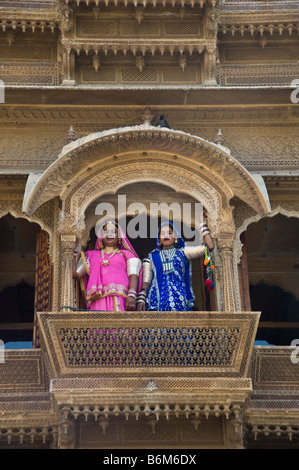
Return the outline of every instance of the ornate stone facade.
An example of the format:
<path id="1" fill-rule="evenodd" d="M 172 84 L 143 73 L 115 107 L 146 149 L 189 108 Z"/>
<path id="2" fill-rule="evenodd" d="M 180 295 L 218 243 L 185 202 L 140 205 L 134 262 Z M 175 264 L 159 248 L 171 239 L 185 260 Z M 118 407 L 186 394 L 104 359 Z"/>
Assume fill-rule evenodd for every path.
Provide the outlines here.
<path id="1" fill-rule="evenodd" d="M 297 348 L 290 343 L 298 337 L 299 280 L 298 275 L 299 258 L 298 233 L 299 206 L 298 171 L 299 69 L 298 65 L 299 27 L 298 1 L 238 2 L 231 0 L 144 1 L 0 0 L 0 78 L 4 84 L 4 99 L 0 106 L 0 247 L 4 273 L 0 275 L 0 338 L 17 338 L 15 331 L 34 332 L 34 348 L 5 350 L 4 361 L 0 361 L 0 448 L 148 448 L 296 448 L 299 434 Z M 97 221 L 96 204 L 109 201 L 115 206 L 118 195 L 125 194 L 129 206 L 138 197 L 150 219 L 149 202 L 203 203 L 215 245 L 214 255 L 216 289 L 209 297 L 204 293 L 202 267 L 195 264 L 193 280 L 198 302 L 196 311 L 186 314 L 133 314 L 86 313 L 78 308 L 78 292 L 72 278 L 73 251 L 78 241 L 86 248 Z M 46 253 L 51 285 L 40 289 L 35 261 L 35 238 L 41 230 L 48 235 Z M 35 290 L 43 297 L 44 312 L 30 305 L 30 316 L 11 300 Z M 118 347 L 102 329 L 115 330 Z M 158 127 L 158 115 L 164 115 L 170 127 Z M 268 340 L 268 346 L 257 346 L 257 339 Z M 192 214 L 192 226 L 199 224 Z"/>

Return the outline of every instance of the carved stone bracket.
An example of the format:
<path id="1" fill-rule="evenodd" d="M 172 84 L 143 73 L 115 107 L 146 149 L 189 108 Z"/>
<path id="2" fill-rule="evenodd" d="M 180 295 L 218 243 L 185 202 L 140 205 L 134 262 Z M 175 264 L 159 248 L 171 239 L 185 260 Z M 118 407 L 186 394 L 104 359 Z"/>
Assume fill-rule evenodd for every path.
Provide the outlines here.
<path id="1" fill-rule="evenodd" d="M 58 448 L 63 449 L 73 449 L 75 446 L 75 424 L 73 420 L 69 418 L 71 408 L 68 406 L 64 406 L 59 412 L 59 416 L 58 439 Z"/>
<path id="2" fill-rule="evenodd" d="M 228 448 L 240 449 L 244 448 L 243 439 L 243 433 L 244 435 L 243 426 L 243 409 L 238 405 L 232 407 L 234 411 L 234 415 L 231 419 L 226 422 L 227 438 L 227 442 Z"/>
<path id="3" fill-rule="evenodd" d="M 58 233 L 61 235 L 71 234 L 77 236 L 75 237 L 80 238 L 83 233 L 84 233 L 85 227 L 84 219 L 76 219 L 73 214 L 67 213 L 63 212 L 65 211 L 60 210 L 59 215 L 59 219 L 57 229 Z"/>

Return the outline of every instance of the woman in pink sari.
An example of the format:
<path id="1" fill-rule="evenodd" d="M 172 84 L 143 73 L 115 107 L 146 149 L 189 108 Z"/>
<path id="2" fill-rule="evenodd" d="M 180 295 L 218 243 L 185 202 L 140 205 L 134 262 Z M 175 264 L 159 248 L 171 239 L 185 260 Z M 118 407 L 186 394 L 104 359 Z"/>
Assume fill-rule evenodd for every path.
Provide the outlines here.
<path id="1" fill-rule="evenodd" d="M 85 299 L 87 308 L 91 310 L 112 311 L 123 311 L 136 310 L 136 299 L 142 283 L 141 266 L 141 262 L 124 233 L 120 226 L 114 221 L 109 220 L 102 225 L 99 231 L 99 235 L 94 250 L 91 251 L 81 252 L 81 257 L 77 266 L 73 271 L 74 278 L 80 278 L 80 283 Z"/>

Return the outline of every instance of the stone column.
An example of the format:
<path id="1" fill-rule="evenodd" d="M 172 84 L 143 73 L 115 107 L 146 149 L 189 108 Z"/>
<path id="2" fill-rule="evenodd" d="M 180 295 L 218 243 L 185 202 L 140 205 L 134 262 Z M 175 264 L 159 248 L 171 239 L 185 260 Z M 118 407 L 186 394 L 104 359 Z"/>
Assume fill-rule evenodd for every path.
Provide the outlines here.
<path id="1" fill-rule="evenodd" d="M 62 258 L 61 262 L 62 274 L 62 307 L 61 311 L 63 312 L 70 311 L 74 304 L 74 291 L 73 287 L 74 283 L 72 272 L 72 268 L 73 260 L 74 250 L 76 246 L 76 234 L 62 234 L 61 236 Z"/>
<path id="2" fill-rule="evenodd" d="M 216 60 L 217 52 L 216 45 L 208 45 L 210 46 L 206 46 L 204 53 L 204 85 L 210 86 L 214 86 L 217 85 L 216 74 Z"/>
<path id="3" fill-rule="evenodd" d="M 224 310 L 230 312 L 235 311 L 235 290 L 237 286 L 234 281 L 233 256 L 233 236 L 230 234 L 225 234 L 221 233 L 223 234 L 219 234 L 218 245 L 220 256 L 222 260 L 223 287 L 224 299 Z"/>
<path id="4" fill-rule="evenodd" d="M 60 307 L 62 312 L 70 311 L 74 306 L 74 282 L 72 269 L 74 254 L 78 239 L 80 238 L 85 227 L 84 222 L 78 223 L 75 216 L 71 214 L 67 214 L 63 211 L 60 210 L 58 228 L 58 232 L 60 235 L 61 261 L 61 298 Z"/>
<path id="5" fill-rule="evenodd" d="M 64 49 L 62 53 L 63 61 L 64 75 L 62 83 L 63 86 L 75 85 L 76 84 L 75 77 L 75 56 L 74 52 L 71 47 L 70 44 L 65 44 L 65 45 Z"/>

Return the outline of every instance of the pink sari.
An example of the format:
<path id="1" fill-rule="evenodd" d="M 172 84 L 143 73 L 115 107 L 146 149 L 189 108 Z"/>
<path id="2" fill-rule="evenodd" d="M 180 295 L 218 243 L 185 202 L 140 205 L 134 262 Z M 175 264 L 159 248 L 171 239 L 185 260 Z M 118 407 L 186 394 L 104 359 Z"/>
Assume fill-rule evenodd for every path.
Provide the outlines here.
<path id="1" fill-rule="evenodd" d="M 118 226 L 120 245 L 117 251 L 113 254 L 104 252 L 101 248 L 102 242 L 100 236 L 97 240 L 94 251 L 81 252 L 81 257 L 87 274 L 80 279 L 81 287 L 85 297 L 87 308 L 91 310 L 114 311 L 125 311 L 125 305 L 129 287 L 129 278 L 127 272 L 127 261 L 132 258 L 138 258 L 137 254 L 124 234 L 121 228 Z M 138 291 L 140 290 L 142 282 L 142 273 L 140 269 Z"/>

